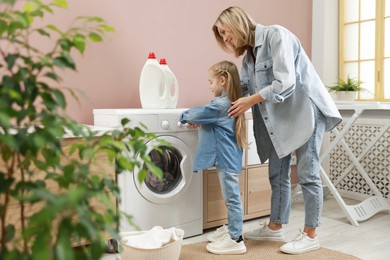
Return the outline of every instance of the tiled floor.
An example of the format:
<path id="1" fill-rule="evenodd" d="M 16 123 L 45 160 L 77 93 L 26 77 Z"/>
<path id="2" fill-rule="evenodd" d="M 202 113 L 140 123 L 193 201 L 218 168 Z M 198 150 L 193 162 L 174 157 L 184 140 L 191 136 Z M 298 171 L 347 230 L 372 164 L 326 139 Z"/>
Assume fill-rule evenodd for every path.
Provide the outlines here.
<path id="1" fill-rule="evenodd" d="M 378 213 L 368 220 L 364 222 L 359 222 L 360 226 L 356 227 L 350 224 L 337 203 L 330 195 L 324 202 L 324 208 L 322 216 L 322 224 L 318 231 L 321 246 L 356 256 L 365 260 L 386 260 L 390 259 L 390 214 L 386 213 Z M 284 226 L 287 239 L 293 239 L 302 226 L 304 216 L 303 207 L 303 203 L 295 203 L 292 208 L 290 220 L 290 224 Z M 213 232 L 213 230 L 209 230 L 201 235 L 184 239 L 184 244 L 196 243 L 206 241 L 206 237 L 209 232 Z M 253 229 L 258 226 L 259 221 L 267 221 L 267 217 L 260 219 L 252 220 L 244 222 L 244 231 Z M 107 254 L 100 260 L 109 260 L 120 259 L 119 255 Z M 346 202 L 352 204 L 352 202 Z"/>

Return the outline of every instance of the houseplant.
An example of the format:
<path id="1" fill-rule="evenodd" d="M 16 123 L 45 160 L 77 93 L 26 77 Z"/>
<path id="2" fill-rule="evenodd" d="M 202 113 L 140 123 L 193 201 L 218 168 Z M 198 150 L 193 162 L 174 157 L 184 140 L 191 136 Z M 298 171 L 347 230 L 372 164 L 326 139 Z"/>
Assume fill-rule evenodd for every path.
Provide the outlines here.
<path id="1" fill-rule="evenodd" d="M 352 101 L 355 99 L 356 95 L 357 92 L 363 90 L 361 87 L 362 82 L 361 81 L 354 78 L 351 78 L 348 74 L 347 80 L 345 80 L 341 78 L 339 78 L 337 85 L 332 86 L 328 87 L 330 93 L 334 93 L 333 97 L 335 100 L 342 101 Z"/>
<path id="2" fill-rule="evenodd" d="M 99 259 L 104 252 L 106 241 L 102 234 L 107 231 L 115 238 L 119 238 L 116 230 L 120 217 L 109 199 L 108 191 L 119 200 L 119 189 L 114 180 L 107 177 L 104 172 L 91 175 L 91 167 L 100 153 L 104 153 L 120 172 L 125 169 L 132 171 L 136 167 L 142 168 L 139 181 L 143 180 L 148 170 L 160 177 L 162 171 L 153 164 L 147 152 L 146 142 L 155 136 L 142 127 L 126 128 L 127 120 L 122 121 L 123 127 L 121 131 L 102 132 L 97 139 L 95 133 L 85 126 L 79 124 L 67 116 L 65 111 L 67 104 L 64 93 L 65 89 L 57 86 L 62 83 L 60 70 L 77 71 L 73 57 L 76 51 L 83 54 L 90 41 L 99 42 L 103 40 L 106 33 L 115 31 L 101 17 L 78 17 L 67 30 L 61 30 L 52 24 L 36 26 L 35 21 L 54 13 L 57 8 L 68 8 L 67 0 L 42 1 L 38 0 L 0 0 L 0 205 L 0 259 Z M 51 48 L 45 51 L 34 45 L 33 37 L 43 37 L 50 42 Z M 77 136 L 81 141 L 73 144 L 68 152 L 63 149 L 62 142 L 68 136 Z M 80 250 L 73 250 L 72 244 L 79 241 L 90 241 L 91 245 Z M 93 204 L 97 200 L 105 209 L 101 212 L 94 211 Z M 11 216 L 11 202 L 15 202 L 18 207 L 17 214 Z M 16 228 L 14 218 L 20 219 L 20 230 Z M 49 188 L 49 184 L 59 188 L 55 193 Z M 28 207 L 35 207 L 36 209 L 27 213 Z M 67 156 L 69 160 L 60 160 Z"/>

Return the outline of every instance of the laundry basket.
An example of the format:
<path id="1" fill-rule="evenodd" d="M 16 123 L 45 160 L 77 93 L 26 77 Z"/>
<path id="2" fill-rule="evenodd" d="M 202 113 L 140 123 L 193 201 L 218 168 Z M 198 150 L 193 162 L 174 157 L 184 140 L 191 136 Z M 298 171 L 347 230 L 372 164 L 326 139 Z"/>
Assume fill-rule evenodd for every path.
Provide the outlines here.
<path id="1" fill-rule="evenodd" d="M 121 241 L 120 242 L 122 248 L 120 249 L 121 259 L 124 260 L 178 260 L 180 255 L 182 245 L 182 241 L 184 236 L 184 230 L 176 228 L 175 232 L 179 240 L 172 240 L 160 248 L 152 249 L 145 249 L 132 247 L 128 245 Z M 132 232 L 122 232 L 118 235 L 123 238 L 124 237 L 142 234 L 147 231 L 134 231 Z"/>

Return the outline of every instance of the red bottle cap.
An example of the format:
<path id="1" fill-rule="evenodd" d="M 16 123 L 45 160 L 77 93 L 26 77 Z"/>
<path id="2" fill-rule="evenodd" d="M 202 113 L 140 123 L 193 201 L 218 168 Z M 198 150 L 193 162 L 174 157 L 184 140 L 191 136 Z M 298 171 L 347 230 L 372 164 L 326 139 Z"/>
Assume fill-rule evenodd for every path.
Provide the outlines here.
<path id="1" fill-rule="evenodd" d="M 150 52 L 148 58 L 149 59 L 156 59 L 155 53 L 154 52 Z"/>
<path id="2" fill-rule="evenodd" d="M 166 65 L 167 64 L 166 59 L 162 58 L 161 58 L 159 63 L 161 64 L 159 65 Z"/>

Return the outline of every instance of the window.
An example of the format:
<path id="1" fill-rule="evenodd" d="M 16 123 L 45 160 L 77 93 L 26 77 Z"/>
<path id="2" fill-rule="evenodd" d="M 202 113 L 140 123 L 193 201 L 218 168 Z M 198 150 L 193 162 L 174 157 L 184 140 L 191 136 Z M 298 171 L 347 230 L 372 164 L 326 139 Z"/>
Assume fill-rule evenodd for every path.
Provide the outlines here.
<path id="1" fill-rule="evenodd" d="M 340 0 L 340 26 L 339 49 L 340 53 L 339 58 L 339 74 L 341 78 L 345 79 L 349 76 L 357 79 L 362 82 L 362 87 L 368 91 L 361 91 L 358 96 L 358 100 L 365 100 L 390 101 L 390 0 Z"/>

